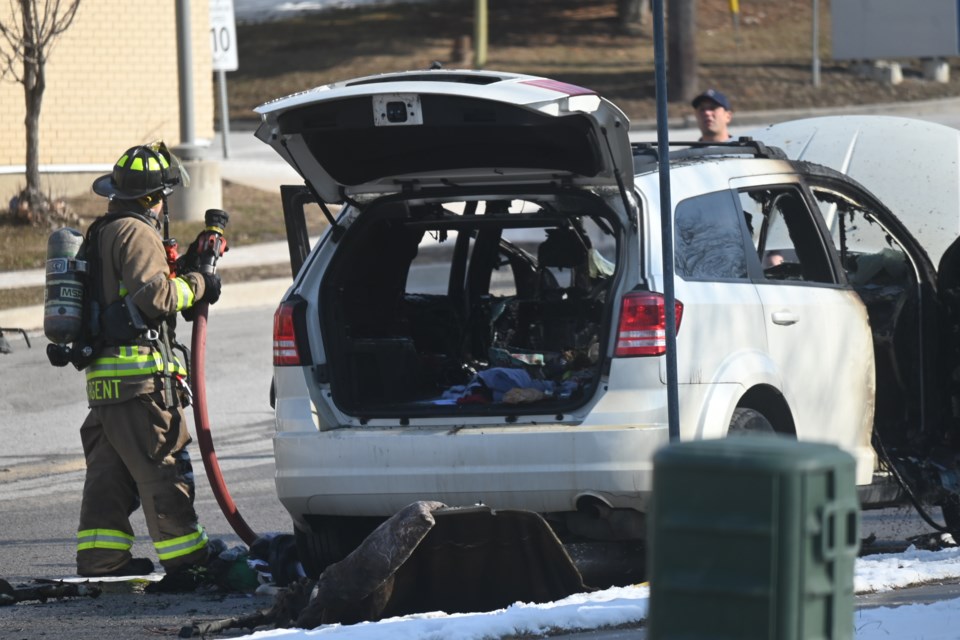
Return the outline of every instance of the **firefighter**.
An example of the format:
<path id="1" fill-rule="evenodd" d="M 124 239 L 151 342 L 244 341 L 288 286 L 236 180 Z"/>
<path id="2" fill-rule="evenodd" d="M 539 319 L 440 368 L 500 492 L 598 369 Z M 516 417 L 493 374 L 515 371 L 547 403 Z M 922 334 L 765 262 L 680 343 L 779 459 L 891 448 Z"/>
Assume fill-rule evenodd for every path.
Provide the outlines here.
<path id="1" fill-rule="evenodd" d="M 107 213 L 92 224 L 87 236 L 88 290 L 85 295 L 99 329 L 96 348 L 85 371 L 90 411 L 81 428 L 81 438 L 87 467 L 81 508 L 76 561 L 81 577 L 149 574 L 154 568 L 151 559 L 131 557 L 134 533 L 128 516 L 142 505 L 148 531 L 166 575 L 160 582 L 149 585 L 151 591 L 178 592 L 194 590 L 208 556 L 207 537 L 195 513 L 193 475 L 187 445 L 191 441 L 183 409 L 188 391 L 185 378 L 186 349 L 178 346 L 174 332 L 177 312 L 188 312 L 198 302 L 216 303 L 221 289 L 219 276 L 194 272 L 172 275 L 161 232 L 161 222 L 166 222 L 165 199 L 181 181 L 182 170 L 163 142 L 129 148 L 117 161 L 111 173 L 94 180 L 94 192 L 109 199 Z"/>

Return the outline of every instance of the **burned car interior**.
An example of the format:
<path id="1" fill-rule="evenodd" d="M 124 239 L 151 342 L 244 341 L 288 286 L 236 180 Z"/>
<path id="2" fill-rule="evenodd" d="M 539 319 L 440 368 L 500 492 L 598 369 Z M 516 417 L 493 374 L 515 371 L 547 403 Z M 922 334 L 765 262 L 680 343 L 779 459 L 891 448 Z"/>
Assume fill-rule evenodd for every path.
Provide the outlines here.
<path id="1" fill-rule="evenodd" d="M 938 404 L 932 401 L 939 397 L 937 382 L 924 379 L 924 360 L 936 361 L 936 353 L 924 353 L 921 330 L 935 331 L 936 310 L 928 308 L 933 298 L 930 280 L 921 281 L 907 251 L 884 226 L 870 207 L 834 190 L 813 188 L 813 193 L 830 227 L 842 267 L 848 280 L 866 306 L 873 336 L 877 385 L 875 421 L 875 438 L 880 438 L 888 449 L 913 445 L 923 431 L 917 427 L 932 418 L 930 424 L 942 424 L 945 416 L 923 414 Z"/>
<path id="2" fill-rule="evenodd" d="M 350 250 L 339 250 L 321 285 L 321 309 L 328 365 L 335 401 L 344 409 L 365 417 L 496 411 L 561 413 L 589 397 L 601 374 L 601 347 L 610 306 L 607 294 L 616 262 L 615 218 L 599 198 L 557 193 L 535 196 L 499 199 L 469 198 L 461 202 L 420 201 L 386 198 L 369 205 L 339 241 L 350 244 Z M 424 281 L 424 274 L 440 271 L 444 276 Z"/>

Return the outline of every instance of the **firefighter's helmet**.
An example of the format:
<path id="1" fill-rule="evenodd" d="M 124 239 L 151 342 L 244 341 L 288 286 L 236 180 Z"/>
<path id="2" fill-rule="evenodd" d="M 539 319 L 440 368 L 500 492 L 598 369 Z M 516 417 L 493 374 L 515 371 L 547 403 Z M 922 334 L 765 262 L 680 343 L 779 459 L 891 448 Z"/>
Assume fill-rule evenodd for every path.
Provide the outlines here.
<path id="1" fill-rule="evenodd" d="M 95 180 L 92 186 L 94 192 L 101 196 L 126 200 L 134 200 L 159 192 L 170 193 L 174 187 L 182 182 L 182 168 L 177 158 L 169 151 L 164 143 L 160 141 L 145 145 L 141 145 L 130 148 L 118 159 L 111 173 L 101 176 Z"/>

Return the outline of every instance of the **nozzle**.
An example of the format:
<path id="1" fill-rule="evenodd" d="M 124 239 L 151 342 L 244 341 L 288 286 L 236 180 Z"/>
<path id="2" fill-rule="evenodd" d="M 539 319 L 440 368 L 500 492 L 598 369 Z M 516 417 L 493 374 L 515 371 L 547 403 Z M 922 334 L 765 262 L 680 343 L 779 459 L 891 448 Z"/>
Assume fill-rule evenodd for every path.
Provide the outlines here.
<path id="1" fill-rule="evenodd" d="M 228 212 L 218 209 L 208 209 L 205 213 L 205 230 L 198 239 L 199 243 L 199 270 L 204 273 L 211 274 L 215 273 L 217 262 L 227 248 L 227 242 L 224 234 L 229 218 Z"/>
<path id="2" fill-rule="evenodd" d="M 214 227 L 222 230 L 227 226 L 229 219 L 229 215 L 227 212 L 220 209 L 208 209 L 205 213 L 204 221 L 206 227 Z"/>

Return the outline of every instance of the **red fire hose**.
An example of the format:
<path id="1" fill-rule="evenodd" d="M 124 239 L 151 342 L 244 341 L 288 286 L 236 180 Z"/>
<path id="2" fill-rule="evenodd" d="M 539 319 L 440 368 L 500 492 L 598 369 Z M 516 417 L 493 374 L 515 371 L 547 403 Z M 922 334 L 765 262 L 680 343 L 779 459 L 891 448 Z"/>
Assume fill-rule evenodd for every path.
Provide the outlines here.
<path id="1" fill-rule="evenodd" d="M 209 482 L 222 512 L 237 535 L 249 546 L 258 537 L 249 526 L 240 514 L 224 482 L 214 447 L 207 412 L 207 406 L 205 390 L 205 363 L 207 319 L 209 304 L 205 302 L 196 304 L 196 314 L 193 324 L 191 347 L 191 366 L 190 370 L 194 412 L 199 448 Z"/>

